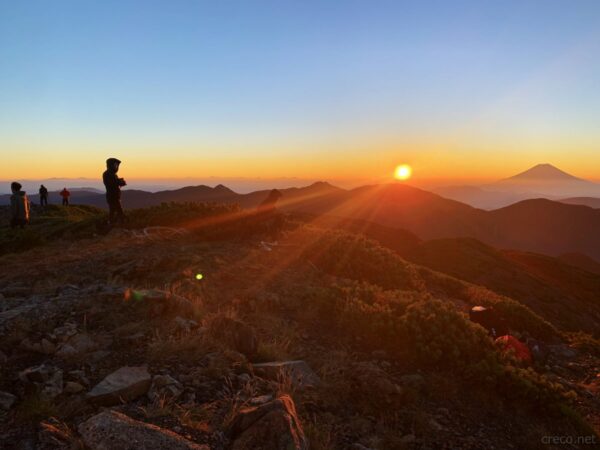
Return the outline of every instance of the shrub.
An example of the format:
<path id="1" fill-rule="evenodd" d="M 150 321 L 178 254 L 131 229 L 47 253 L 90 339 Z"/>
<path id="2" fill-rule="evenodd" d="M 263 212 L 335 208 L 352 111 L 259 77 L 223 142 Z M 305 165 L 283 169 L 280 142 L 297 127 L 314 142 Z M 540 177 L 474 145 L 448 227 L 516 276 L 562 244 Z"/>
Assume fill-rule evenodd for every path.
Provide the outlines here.
<path id="1" fill-rule="evenodd" d="M 390 250 L 382 247 L 377 243 L 362 236 L 339 231 L 330 231 L 325 233 L 304 251 L 304 256 L 317 266 L 329 274 L 350 279 L 367 281 L 388 289 L 418 289 L 414 272 L 409 264 Z"/>

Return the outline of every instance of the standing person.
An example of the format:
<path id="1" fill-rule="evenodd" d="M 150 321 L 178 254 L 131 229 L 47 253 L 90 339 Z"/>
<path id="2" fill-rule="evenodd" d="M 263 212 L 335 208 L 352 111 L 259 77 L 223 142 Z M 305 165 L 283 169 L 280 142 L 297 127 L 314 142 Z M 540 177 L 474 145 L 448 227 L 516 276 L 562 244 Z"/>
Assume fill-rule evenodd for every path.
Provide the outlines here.
<path id="1" fill-rule="evenodd" d="M 30 213 L 30 206 L 28 198 L 25 192 L 21 190 L 23 186 L 17 182 L 13 182 L 11 185 L 12 194 L 10 198 L 11 222 L 11 227 L 14 228 L 18 227 L 23 228 L 29 223 Z"/>
<path id="2" fill-rule="evenodd" d="M 48 192 L 47 188 L 43 185 L 41 185 L 39 189 L 39 193 L 40 203 L 41 206 L 47 206 L 48 204 Z"/>
<path id="3" fill-rule="evenodd" d="M 60 192 L 60 196 L 62 197 L 62 205 L 64 206 L 68 206 L 69 204 L 69 198 L 71 194 L 67 189 L 66 187 Z"/>
<path id="4" fill-rule="evenodd" d="M 106 160 L 106 170 L 103 174 L 103 182 L 106 188 L 106 197 L 109 208 L 109 222 L 111 225 L 125 220 L 125 217 L 121 203 L 121 188 L 127 185 L 126 184 L 125 180 L 117 175 L 121 161 L 115 158 L 110 158 Z"/>

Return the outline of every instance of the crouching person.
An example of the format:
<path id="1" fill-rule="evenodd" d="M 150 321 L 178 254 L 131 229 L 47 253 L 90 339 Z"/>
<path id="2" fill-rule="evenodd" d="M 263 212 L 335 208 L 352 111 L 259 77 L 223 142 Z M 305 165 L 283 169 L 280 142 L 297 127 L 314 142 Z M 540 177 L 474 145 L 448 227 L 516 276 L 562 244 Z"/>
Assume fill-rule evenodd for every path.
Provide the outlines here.
<path id="1" fill-rule="evenodd" d="M 11 227 L 14 228 L 18 227 L 23 228 L 29 223 L 30 215 L 30 207 L 29 200 L 25 192 L 21 190 L 23 186 L 17 182 L 13 182 L 11 185 L 12 194 L 10 198 L 11 222 Z"/>

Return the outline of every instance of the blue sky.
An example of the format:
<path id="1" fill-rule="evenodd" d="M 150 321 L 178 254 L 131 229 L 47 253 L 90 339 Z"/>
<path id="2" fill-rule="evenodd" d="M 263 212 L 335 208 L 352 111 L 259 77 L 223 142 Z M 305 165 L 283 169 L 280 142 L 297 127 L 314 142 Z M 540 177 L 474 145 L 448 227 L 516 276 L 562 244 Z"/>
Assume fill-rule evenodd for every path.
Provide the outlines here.
<path id="1" fill-rule="evenodd" d="M 515 157 L 509 171 L 546 156 L 576 171 L 587 168 L 600 143 L 600 1 L 414 1 L 278 1 L 205 2 L 201 1 L 2 1 L 0 2 L 0 151 L 12 155 L 14 167 L 39 173 L 60 170 L 53 157 L 43 166 L 30 160 L 51 155 L 71 161 L 57 176 L 87 175 L 95 161 L 111 150 L 138 162 L 143 156 L 160 165 L 174 158 L 213 172 L 229 162 L 218 176 L 276 176 L 252 166 L 252 161 L 273 162 L 280 176 L 307 176 L 339 169 L 344 177 L 367 169 L 374 178 L 388 170 L 372 161 L 379 159 L 390 165 L 394 159 L 425 165 L 445 157 L 452 164 L 469 159 L 478 167 L 502 150 Z M 140 176 L 155 174 L 148 166 Z M 196 175 L 190 169 L 181 176 Z"/>

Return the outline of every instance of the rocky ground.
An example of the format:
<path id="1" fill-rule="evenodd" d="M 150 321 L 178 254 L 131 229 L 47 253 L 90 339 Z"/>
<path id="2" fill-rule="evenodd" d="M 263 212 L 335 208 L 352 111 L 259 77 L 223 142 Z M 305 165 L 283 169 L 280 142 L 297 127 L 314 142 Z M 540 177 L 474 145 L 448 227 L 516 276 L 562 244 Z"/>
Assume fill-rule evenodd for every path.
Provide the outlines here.
<path id="1" fill-rule="evenodd" d="M 364 349 L 359 335 L 340 337 L 307 315 L 314 291 L 344 280 L 325 272 L 302 254 L 307 235 L 286 231 L 273 236 L 253 236 L 240 240 L 205 241 L 187 229 L 156 227 L 141 229 L 115 229 L 105 235 L 73 240 L 63 239 L 38 248 L 0 257 L 0 448 L 5 449 L 296 449 L 497 448 L 548 448 L 542 437 L 558 435 L 595 437 L 599 427 L 598 360 L 593 352 L 564 343 L 554 343 L 541 372 L 572 393 L 572 406 L 579 416 L 567 424 L 563 416 L 541 413 L 538 406 L 524 406 L 504 401 L 502 392 L 487 392 L 464 385 L 457 375 L 415 366 L 383 349 Z M 584 445 L 559 446 L 555 448 L 588 448 Z"/>

